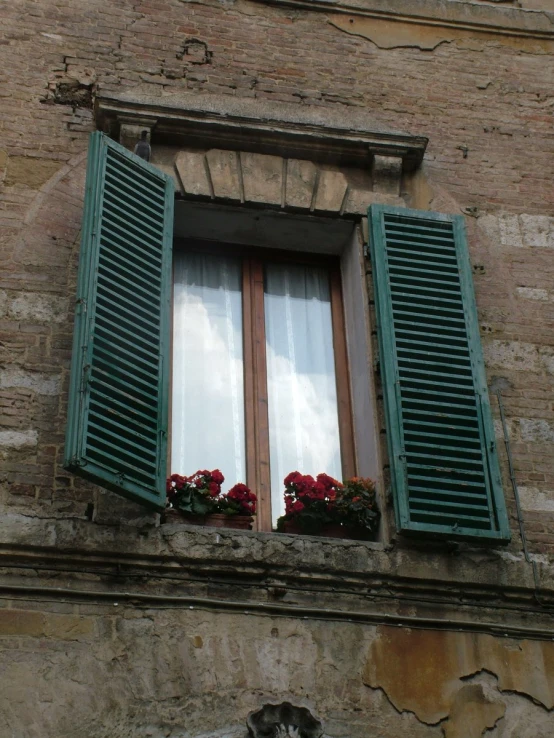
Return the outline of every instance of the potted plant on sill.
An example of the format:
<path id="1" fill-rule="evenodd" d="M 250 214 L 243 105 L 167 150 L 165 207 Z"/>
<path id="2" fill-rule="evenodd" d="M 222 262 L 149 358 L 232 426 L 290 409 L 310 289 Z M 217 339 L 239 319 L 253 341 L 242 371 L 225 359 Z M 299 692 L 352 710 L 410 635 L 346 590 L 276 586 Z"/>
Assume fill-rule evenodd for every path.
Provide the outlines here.
<path id="1" fill-rule="evenodd" d="M 298 472 L 293 472 L 285 478 L 285 515 L 280 517 L 277 522 L 277 530 L 281 532 L 363 540 L 369 540 L 375 537 L 380 515 L 376 504 L 375 484 L 371 479 L 354 477 L 341 483 L 325 474 L 319 474 L 315 479 L 310 475 L 302 475 Z"/>
<path id="2" fill-rule="evenodd" d="M 191 476 L 173 474 L 167 480 L 168 507 L 164 515 L 164 522 L 187 522 L 194 525 L 204 525 L 240 529 L 250 529 L 256 509 L 256 495 L 243 484 L 236 484 L 227 493 L 222 493 L 221 486 L 224 480 L 223 474 L 217 469 L 212 471 L 200 470 Z"/>

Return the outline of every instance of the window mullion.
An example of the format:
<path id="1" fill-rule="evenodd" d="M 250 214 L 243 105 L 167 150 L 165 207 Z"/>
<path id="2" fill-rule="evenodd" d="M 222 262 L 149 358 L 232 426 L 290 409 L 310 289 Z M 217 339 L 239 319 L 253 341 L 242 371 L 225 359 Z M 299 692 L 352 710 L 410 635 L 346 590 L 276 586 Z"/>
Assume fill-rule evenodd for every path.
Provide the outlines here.
<path id="1" fill-rule="evenodd" d="M 250 274 L 251 314 L 252 357 L 254 397 L 254 440 L 256 467 L 256 483 L 255 487 L 258 495 L 258 529 L 267 531 L 271 530 L 271 497 L 269 441 L 268 398 L 264 302 L 264 273 L 262 261 L 252 257 L 249 266 Z M 249 439 L 247 434 L 247 444 Z"/>
<path id="2" fill-rule="evenodd" d="M 249 487 L 258 494 L 258 467 L 256 441 L 256 424 L 255 401 L 256 393 L 254 363 L 254 351 L 255 339 L 254 332 L 252 264 L 250 258 L 244 258 L 243 263 L 243 278 L 242 282 L 243 304 L 243 342 L 244 364 L 244 394 L 245 410 L 246 482 Z M 258 526 L 260 518 L 260 513 L 258 509 Z"/>

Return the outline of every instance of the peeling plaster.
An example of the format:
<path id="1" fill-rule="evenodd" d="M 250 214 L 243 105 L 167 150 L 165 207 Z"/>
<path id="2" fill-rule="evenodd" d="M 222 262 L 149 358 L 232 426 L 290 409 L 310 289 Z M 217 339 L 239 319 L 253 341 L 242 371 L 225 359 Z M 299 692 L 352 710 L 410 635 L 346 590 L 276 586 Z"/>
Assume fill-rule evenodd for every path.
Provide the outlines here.
<path id="1" fill-rule="evenodd" d="M 478 690 L 466 690 L 467 683 L 462 680 L 485 670 L 497 679 L 499 692 L 513 692 L 524 695 L 550 711 L 554 706 L 554 642 L 501 640 L 485 634 L 403 629 L 379 626 L 376 639 L 370 644 L 363 680 L 368 687 L 382 689 L 397 711 L 411 711 L 423 722 L 432 726 L 449 717 L 451 724 L 446 733 L 447 738 L 472 738 L 473 733 L 460 731 L 458 723 L 465 724 L 466 715 L 471 715 L 477 730 L 492 728 L 503 712 L 502 704 Z M 482 732 L 474 732 L 477 738 Z"/>
<path id="2" fill-rule="evenodd" d="M 387 49 L 407 47 L 414 47 L 423 50 L 433 50 L 441 44 L 451 42 L 457 36 L 457 31 L 431 27 L 419 26 L 412 24 L 355 16 L 342 15 L 329 16 L 329 23 L 338 29 L 350 34 L 363 37 L 371 41 L 381 49 Z"/>
<path id="3" fill-rule="evenodd" d="M 500 699 L 486 692 L 482 684 L 465 684 L 456 694 L 453 700 L 449 719 L 444 726 L 444 732 L 445 738 L 481 738 L 484 730 L 493 728 L 506 711 L 506 706 Z"/>
<path id="4" fill-rule="evenodd" d="M 328 16 L 328 22 L 337 29 L 369 40 L 381 49 L 407 48 L 418 48 L 424 51 L 431 51 L 443 44 L 455 41 L 463 48 L 477 48 L 474 44 L 481 45 L 488 43 L 501 44 L 522 52 L 554 54 L 554 44 L 551 40 L 534 39 L 454 28 L 453 29 L 407 22 L 386 20 L 355 15 L 333 14 Z"/>

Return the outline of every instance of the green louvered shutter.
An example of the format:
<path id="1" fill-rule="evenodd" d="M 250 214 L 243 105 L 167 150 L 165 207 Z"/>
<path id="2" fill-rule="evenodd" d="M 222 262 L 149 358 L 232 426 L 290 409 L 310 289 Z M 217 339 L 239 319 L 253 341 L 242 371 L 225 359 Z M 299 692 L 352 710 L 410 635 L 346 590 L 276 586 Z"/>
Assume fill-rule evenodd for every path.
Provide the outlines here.
<path id="1" fill-rule="evenodd" d="M 393 493 L 398 529 L 405 532 L 507 541 L 510 537 L 488 397 L 463 217 L 381 206 L 370 206 L 369 213 L 381 366 Z"/>
<path id="2" fill-rule="evenodd" d="M 90 138 L 79 270 L 65 455 L 66 468 L 102 486 L 155 509 L 163 509 L 165 502 L 169 325 L 171 283 L 171 261 L 174 193 L 172 179 L 97 131 Z"/>

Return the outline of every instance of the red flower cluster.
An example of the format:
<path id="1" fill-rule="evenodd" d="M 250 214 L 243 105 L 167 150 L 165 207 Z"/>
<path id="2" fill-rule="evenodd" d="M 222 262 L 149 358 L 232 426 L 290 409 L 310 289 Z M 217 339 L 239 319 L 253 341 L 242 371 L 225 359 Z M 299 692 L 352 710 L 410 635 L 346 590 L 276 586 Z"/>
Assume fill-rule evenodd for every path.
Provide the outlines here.
<path id="1" fill-rule="evenodd" d="M 167 478 L 166 487 L 168 498 L 170 502 L 179 490 L 183 490 L 188 485 L 192 487 L 196 490 L 212 497 L 216 497 L 221 494 L 221 486 L 225 478 L 219 469 L 211 471 L 205 470 L 199 470 L 190 476 L 174 474 Z"/>
<path id="2" fill-rule="evenodd" d="M 217 469 L 212 471 L 204 470 L 199 470 L 190 476 L 174 474 L 167 479 L 167 497 L 171 507 L 176 508 L 186 515 L 206 515 L 210 513 L 222 513 L 228 515 L 246 515 L 250 516 L 256 514 L 256 495 L 244 484 L 237 484 L 226 493 L 222 495 L 221 486 L 224 481 L 224 475 Z"/>
<path id="3" fill-rule="evenodd" d="M 257 499 L 255 494 L 251 492 L 247 486 L 241 483 L 239 483 L 232 487 L 226 494 L 222 495 L 222 502 L 224 498 L 237 505 L 240 509 L 239 514 L 248 515 L 254 515 L 256 512 L 256 505 Z"/>
<path id="4" fill-rule="evenodd" d="M 375 483 L 370 479 L 354 477 L 342 483 L 325 474 L 318 474 L 315 479 L 310 475 L 303 475 L 296 471 L 291 473 L 284 479 L 285 489 L 284 497 L 285 505 L 285 515 L 280 517 L 277 522 L 277 530 L 286 530 L 288 524 L 292 523 L 304 533 L 311 534 L 319 534 L 327 524 L 333 523 L 344 526 L 344 530 L 352 530 L 365 537 L 373 535 L 377 528 L 379 517 L 375 494 Z"/>
<path id="5" fill-rule="evenodd" d="M 326 507 L 332 507 L 338 491 L 342 488 L 342 484 L 326 474 L 318 474 L 315 479 L 310 475 L 303 475 L 296 471 L 291 473 L 283 480 L 286 488 L 285 495 L 285 510 L 286 514 L 296 513 L 300 512 L 314 501 L 319 501 L 325 504 Z"/>

